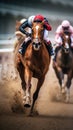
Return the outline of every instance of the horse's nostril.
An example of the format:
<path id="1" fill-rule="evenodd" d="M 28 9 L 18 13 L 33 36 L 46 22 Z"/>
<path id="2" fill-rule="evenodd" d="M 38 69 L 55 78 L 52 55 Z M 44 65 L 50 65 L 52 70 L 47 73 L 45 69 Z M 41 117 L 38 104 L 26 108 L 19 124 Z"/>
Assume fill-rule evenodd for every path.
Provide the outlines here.
<path id="1" fill-rule="evenodd" d="M 38 45 L 40 46 L 41 44 L 39 41 Z"/>
<path id="2" fill-rule="evenodd" d="M 68 52 L 68 49 L 67 50 Z"/>
<path id="3" fill-rule="evenodd" d="M 38 44 L 35 44 L 35 47 L 38 48 Z"/>
<path id="4" fill-rule="evenodd" d="M 66 48 L 65 52 L 68 53 L 69 51 L 70 50 Z"/>
<path id="5" fill-rule="evenodd" d="M 35 45 L 34 41 L 33 44 L 34 45 Z"/>

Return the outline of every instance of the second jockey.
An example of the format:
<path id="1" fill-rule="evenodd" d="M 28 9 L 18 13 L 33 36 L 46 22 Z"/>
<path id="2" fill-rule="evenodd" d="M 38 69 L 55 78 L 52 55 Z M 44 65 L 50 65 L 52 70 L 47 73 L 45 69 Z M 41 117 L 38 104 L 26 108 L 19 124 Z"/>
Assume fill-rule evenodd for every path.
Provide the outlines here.
<path id="1" fill-rule="evenodd" d="M 59 49 L 62 44 L 62 34 L 65 33 L 69 33 L 70 34 L 71 44 L 70 45 L 73 51 L 73 28 L 68 20 L 63 20 L 62 22 L 57 28 L 55 36 L 55 44 L 56 42 L 55 55 L 54 60 L 56 60 L 55 57 L 56 59 L 56 55 Z"/>
<path id="2" fill-rule="evenodd" d="M 70 33 L 71 43 L 71 47 L 73 47 L 73 28 L 68 20 L 63 20 L 65 21 L 62 21 L 61 25 L 59 25 L 56 31 L 55 40 L 55 41 L 58 45 L 58 46 L 62 45 L 62 38 L 61 37 L 63 32 L 66 32 L 64 33 L 69 32 Z"/>
<path id="3" fill-rule="evenodd" d="M 55 55 L 54 54 L 53 48 L 48 36 L 48 31 L 52 31 L 50 30 L 52 29 L 49 23 L 48 24 L 48 20 L 43 16 L 41 15 L 37 15 L 35 16 L 31 16 L 24 22 L 20 25 L 19 30 L 21 32 L 27 36 L 27 38 L 25 38 L 25 42 L 22 43 L 20 49 L 19 47 L 19 52 L 22 56 L 24 54 L 26 49 L 28 45 L 27 44 L 29 40 L 30 42 L 31 38 L 31 32 L 32 34 L 31 30 L 30 30 L 29 34 L 25 29 L 28 27 L 31 29 L 32 27 L 32 23 L 35 21 L 40 21 L 40 22 L 44 21 L 44 37 L 43 38 L 46 42 L 47 49 L 49 54 L 51 55 Z"/>

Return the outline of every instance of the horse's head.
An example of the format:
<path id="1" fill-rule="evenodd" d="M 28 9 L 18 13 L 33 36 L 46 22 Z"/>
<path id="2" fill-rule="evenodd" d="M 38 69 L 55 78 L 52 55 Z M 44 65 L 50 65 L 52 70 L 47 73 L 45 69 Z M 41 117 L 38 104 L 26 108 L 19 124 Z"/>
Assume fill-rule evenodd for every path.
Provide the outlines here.
<path id="1" fill-rule="evenodd" d="M 70 49 L 70 41 L 71 43 L 70 34 L 68 33 L 63 33 L 62 38 L 62 43 L 63 41 L 62 47 L 65 53 L 69 53 Z"/>
<path id="2" fill-rule="evenodd" d="M 32 27 L 32 41 L 33 49 L 37 51 L 39 50 L 42 44 L 44 31 L 43 22 L 33 22 Z"/>

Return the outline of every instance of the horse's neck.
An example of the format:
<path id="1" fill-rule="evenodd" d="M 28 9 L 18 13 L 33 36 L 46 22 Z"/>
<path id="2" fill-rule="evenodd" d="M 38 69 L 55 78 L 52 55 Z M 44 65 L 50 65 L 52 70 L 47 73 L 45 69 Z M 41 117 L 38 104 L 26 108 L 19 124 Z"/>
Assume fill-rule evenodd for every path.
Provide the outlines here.
<path id="1" fill-rule="evenodd" d="M 65 57 L 69 57 L 69 53 L 65 53 L 63 49 L 61 51 L 62 57 L 67 58 Z"/>
<path id="2" fill-rule="evenodd" d="M 35 51 L 32 47 L 32 52 L 33 56 L 38 57 L 40 57 L 41 53 L 41 48 L 39 51 Z"/>
<path id="3" fill-rule="evenodd" d="M 69 53 L 65 53 L 62 49 L 62 54 L 61 52 L 62 56 L 62 60 L 64 63 L 68 63 L 69 61 L 72 57 L 71 53 L 72 55 L 71 50 Z"/>
<path id="4" fill-rule="evenodd" d="M 39 58 L 40 56 L 42 59 L 42 52 L 44 48 L 44 43 L 43 41 L 42 45 L 38 51 L 35 51 L 32 47 L 32 53 L 35 57 Z"/>

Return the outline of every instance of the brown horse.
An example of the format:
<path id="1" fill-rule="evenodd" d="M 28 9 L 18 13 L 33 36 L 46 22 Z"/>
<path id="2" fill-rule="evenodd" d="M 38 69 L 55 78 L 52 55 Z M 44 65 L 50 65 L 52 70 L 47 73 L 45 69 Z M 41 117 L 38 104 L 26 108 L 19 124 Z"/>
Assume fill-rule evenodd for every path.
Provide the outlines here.
<path id="1" fill-rule="evenodd" d="M 73 65 L 73 55 L 70 45 L 71 39 L 70 38 L 70 34 L 66 33 L 68 34 L 63 33 L 62 37 L 62 41 L 63 43 L 61 47 L 59 49 L 57 53 L 56 59 L 56 63 L 54 60 L 53 65 L 53 67 L 55 71 L 57 78 L 58 78 L 61 89 L 62 97 L 63 95 L 64 93 L 65 95 L 66 99 L 65 97 L 66 102 L 69 102 L 70 96 L 70 89 L 72 77 Z M 64 74 L 68 75 L 67 76 L 67 80 L 65 84 L 64 80 Z"/>
<path id="2" fill-rule="evenodd" d="M 25 92 L 24 100 L 22 101 L 24 101 L 24 105 L 25 107 L 29 107 L 31 106 L 31 113 L 33 112 L 33 108 L 36 100 L 37 100 L 39 91 L 44 81 L 45 77 L 46 74 L 49 68 L 50 62 L 50 57 L 51 59 L 50 55 L 49 55 L 43 39 L 43 35 L 44 31 L 43 22 L 39 23 L 41 22 L 33 22 L 32 27 L 32 38 L 31 42 L 27 48 L 25 54 L 22 56 L 20 56 L 20 62 L 17 62 L 17 58 L 18 50 L 20 46 L 19 43 L 15 49 L 15 61 L 16 67 L 19 73 L 21 79 L 22 85 L 22 87 Z M 33 95 L 33 99 L 32 106 L 31 103 L 31 97 L 30 93 L 31 89 L 31 81 L 32 77 L 34 77 L 38 79 L 37 87 L 36 90 Z"/>

